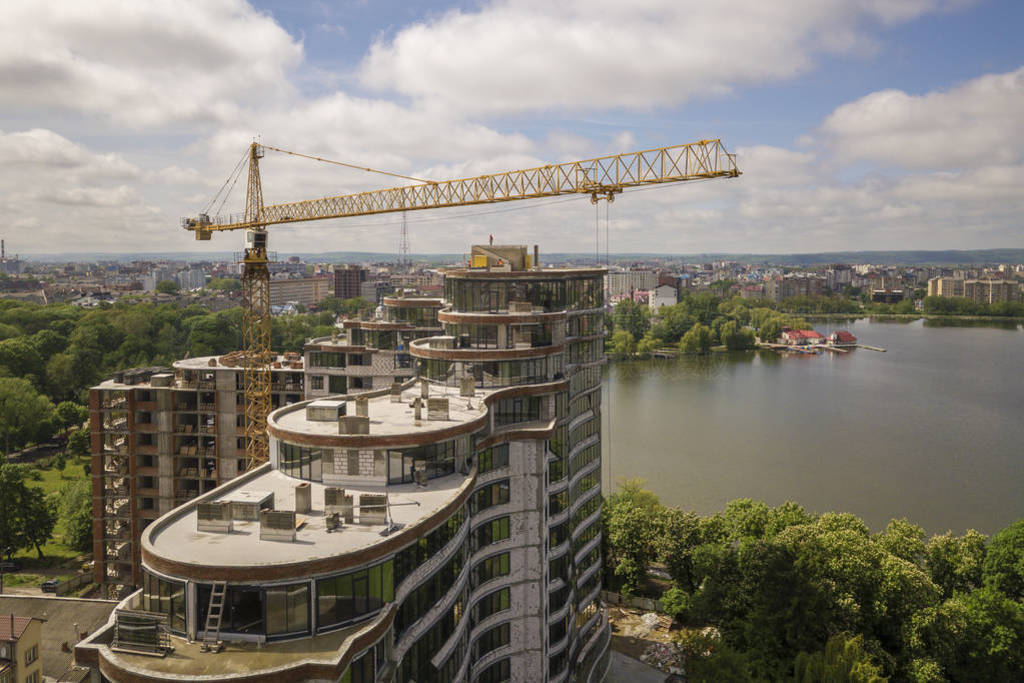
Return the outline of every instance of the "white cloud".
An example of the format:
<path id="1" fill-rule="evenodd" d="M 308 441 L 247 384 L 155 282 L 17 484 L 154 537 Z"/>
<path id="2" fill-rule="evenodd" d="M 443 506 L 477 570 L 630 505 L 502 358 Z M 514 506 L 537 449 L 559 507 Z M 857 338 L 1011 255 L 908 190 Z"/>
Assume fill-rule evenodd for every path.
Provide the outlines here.
<path id="1" fill-rule="evenodd" d="M 158 210 L 141 197 L 139 184 L 144 174 L 137 166 L 117 155 L 97 153 L 50 130 L 34 129 L 20 132 L 0 132 L 0 157 L 5 160 L 0 176 L 0 193 L 7 243 L 20 252 L 92 251 L 102 248 L 117 250 L 127 244 L 146 239 L 148 230 L 157 228 L 159 223 Z"/>
<path id="2" fill-rule="evenodd" d="M 839 107 L 826 118 L 820 131 L 825 143 L 831 147 L 840 162 L 865 161 L 912 169 L 947 168 L 968 168 L 1017 162 L 1024 160 L 1024 137 L 1020 135 L 1024 112 L 1024 67 L 1008 73 L 984 75 L 944 91 L 915 95 L 896 90 L 878 91 Z"/>
<path id="3" fill-rule="evenodd" d="M 451 11 L 434 20 L 403 28 L 391 40 L 375 43 L 360 69 L 363 85 L 383 91 L 393 90 L 422 101 L 439 102 L 463 112 L 502 113 L 554 108 L 613 108 L 646 109 L 729 92 L 737 86 L 787 79 L 810 69 L 818 52 L 861 52 L 871 50 L 871 42 L 860 28 L 869 22 L 899 23 L 952 4 L 941 0 L 790 0 L 781 3 L 758 0 L 640 0 L 628 3 L 611 0 L 496 0 L 475 11 Z"/>
<path id="4" fill-rule="evenodd" d="M 241 0 L 205 0 L 201 2 L 110 0 L 39 2 L 32 0 L 5 0 L 0 7 L 0 106 L 13 111 L 62 110 L 84 115 L 96 115 L 134 127 L 229 119 L 248 101 L 273 99 L 284 100 L 293 94 L 286 73 L 299 63 L 303 49 L 269 17 L 257 12 Z"/>

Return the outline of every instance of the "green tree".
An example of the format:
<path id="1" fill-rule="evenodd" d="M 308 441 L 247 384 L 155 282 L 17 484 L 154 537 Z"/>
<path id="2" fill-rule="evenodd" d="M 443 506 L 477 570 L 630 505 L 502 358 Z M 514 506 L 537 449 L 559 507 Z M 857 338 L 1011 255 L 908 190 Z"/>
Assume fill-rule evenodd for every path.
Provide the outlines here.
<path id="1" fill-rule="evenodd" d="M 694 354 L 700 354 L 707 353 L 710 349 L 712 344 L 711 331 L 708 327 L 699 323 L 693 326 L 683 336 L 679 344 L 679 348 L 683 353 Z"/>
<path id="2" fill-rule="evenodd" d="M 21 378 L 0 377 L 0 442 L 6 454 L 31 442 L 40 441 L 50 437 L 53 432 L 54 407 L 51 401 L 37 392 L 29 381 Z"/>
<path id="3" fill-rule="evenodd" d="M 677 508 L 670 507 L 664 509 L 661 516 L 661 532 L 658 537 L 657 546 L 658 558 L 666 567 L 676 587 L 688 594 L 698 588 L 700 578 L 697 574 L 694 559 L 696 551 L 705 542 L 700 519 L 693 511 L 685 512 Z M 680 612 L 669 612 L 676 614 Z"/>
<path id="4" fill-rule="evenodd" d="M 884 531 L 877 536 L 876 540 L 881 547 L 890 553 L 902 559 L 915 564 L 922 563 L 925 555 L 925 532 L 923 528 L 910 522 L 906 518 L 891 520 Z"/>
<path id="5" fill-rule="evenodd" d="M 22 547 L 31 546 L 35 548 L 40 559 L 44 557 L 42 547 L 51 539 L 56 521 L 56 515 L 52 506 L 41 489 L 28 485 L 22 500 L 21 514 L 25 543 Z"/>
<path id="6" fill-rule="evenodd" d="M 0 549 L 14 549 L 21 548 L 25 542 L 24 528 L 22 523 L 21 510 L 26 490 L 24 466 L 12 464 L 0 461 Z"/>
<path id="7" fill-rule="evenodd" d="M 648 307 L 627 298 L 618 302 L 614 308 L 612 316 L 615 329 L 627 331 L 632 335 L 634 341 L 638 341 L 644 334 L 650 326 L 650 315 Z"/>
<path id="8" fill-rule="evenodd" d="M 172 280 L 164 280 L 157 283 L 155 289 L 156 293 L 171 294 L 178 294 L 179 288 L 176 282 Z"/>
<path id="9" fill-rule="evenodd" d="M 611 339 L 611 353 L 622 356 L 629 356 L 636 352 L 636 341 L 631 333 L 626 330 L 620 329 L 614 332 Z"/>
<path id="10" fill-rule="evenodd" d="M 70 454 L 77 457 L 88 455 L 90 448 L 90 436 L 87 428 L 81 428 L 72 431 L 68 438 L 67 449 Z"/>
<path id="11" fill-rule="evenodd" d="M 951 532 L 931 537 L 925 549 L 925 563 L 932 581 L 938 585 L 942 592 L 943 598 L 951 598 L 955 592 L 968 592 L 982 586 L 982 570 L 986 554 L 986 536 L 974 530 L 969 530 L 962 536 L 954 536 Z"/>
<path id="12" fill-rule="evenodd" d="M 752 332 L 741 327 L 734 321 L 728 321 L 723 324 L 719 334 L 721 343 L 725 345 L 728 350 L 746 350 L 755 348 L 755 340 Z"/>
<path id="13" fill-rule="evenodd" d="M 607 541 L 612 553 L 607 564 L 619 582 L 621 591 L 628 595 L 634 593 L 646 577 L 649 564 L 655 556 L 661 506 L 655 494 L 643 488 L 643 479 L 629 479 L 620 483 L 619 490 L 609 496 L 603 508 L 603 520 Z"/>
<path id="14" fill-rule="evenodd" d="M 1024 606 L 989 585 L 969 593 L 959 593 L 939 605 L 927 608 L 915 614 L 908 628 L 908 654 L 912 659 L 911 670 L 931 675 L 927 680 L 984 681 L 1014 681 L 1024 679 Z"/>
<path id="15" fill-rule="evenodd" d="M 211 278 L 206 286 L 209 289 L 221 291 L 239 291 L 241 288 L 241 281 L 237 278 Z"/>
<path id="16" fill-rule="evenodd" d="M 66 429 L 73 426 L 78 427 L 82 425 L 88 418 L 88 408 L 72 401 L 63 401 L 56 406 L 55 413 L 55 417 L 61 428 Z"/>
<path id="17" fill-rule="evenodd" d="M 782 331 L 782 326 L 781 321 L 777 318 L 770 318 L 761 324 L 758 330 L 758 335 L 763 342 L 768 343 L 775 343 L 781 337 Z"/>
<path id="18" fill-rule="evenodd" d="M 91 487 L 88 481 L 77 480 L 64 483 L 58 494 L 58 503 L 57 508 L 60 527 L 65 545 L 81 552 L 89 552 L 92 548 L 93 539 Z"/>
<path id="19" fill-rule="evenodd" d="M 641 354 L 651 354 L 658 346 L 658 340 L 648 332 L 637 344 L 636 351 Z"/>
<path id="20" fill-rule="evenodd" d="M 983 566 L 983 580 L 986 585 L 991 586 L 1016 601 L 1024 601 L 1024 519 L 1021 519 L 993 535 L 989 542 Z"/>
<path id="21" fill-rule="evenodd" d="M 865 649 L 862 635 L 853 636 L 849 634 L 837 634 L 829 638 L 824 650 L 810 654 L 802 651 L 795 659 L 795 683 L 816 683 L 825 681 L 837 683 L 884 683 L 889 679 L 883 676 L 883 670 L 875 661 L 873 656 Z"/>
<path id="22" fill-rule="evenodd" d="M 68 353 L 57 353 L 52 356 L 47 363 L 45 373 L 47 386 L 49 395 L 58 399 L 64 399 L 73 395 L 78 387 L 77 384 L 76 371 L 74 367 L 74 360 Z"/>

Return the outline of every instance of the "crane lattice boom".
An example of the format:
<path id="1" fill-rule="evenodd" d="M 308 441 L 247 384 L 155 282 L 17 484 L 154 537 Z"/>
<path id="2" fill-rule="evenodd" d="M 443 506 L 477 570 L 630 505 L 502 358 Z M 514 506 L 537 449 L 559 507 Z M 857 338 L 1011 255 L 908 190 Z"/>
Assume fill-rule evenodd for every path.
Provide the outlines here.
<path id="1" fill-rule="evenodd" d="M 429 182 L 338 196 L 264 206 L 257 221 L 246 215 L 230 215 L 211 219 L 204 215 L 183 220 L 183 227 L 196 231 L 196 239 L 209 239 L 212 232 L 243 229 L 287 223 L 425 209 L 463 206 L 582 193 L 598 197 L 608 197 L 629 187 L 740 175 L 734 155 L 727 152 L 719 139 L 532 168 L 438 182 Z"/>

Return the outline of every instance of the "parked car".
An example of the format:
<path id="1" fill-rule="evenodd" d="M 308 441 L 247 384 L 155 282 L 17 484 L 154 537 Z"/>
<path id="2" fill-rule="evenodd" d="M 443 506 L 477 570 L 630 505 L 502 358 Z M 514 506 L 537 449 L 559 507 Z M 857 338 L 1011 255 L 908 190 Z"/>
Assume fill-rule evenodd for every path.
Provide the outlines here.
<path id="1" fill-rule="evenodd" d="M 59 583 L 59 581 L 55 579 L 45 580 L 41 585 L 41 592 L 56 593 Z"/>

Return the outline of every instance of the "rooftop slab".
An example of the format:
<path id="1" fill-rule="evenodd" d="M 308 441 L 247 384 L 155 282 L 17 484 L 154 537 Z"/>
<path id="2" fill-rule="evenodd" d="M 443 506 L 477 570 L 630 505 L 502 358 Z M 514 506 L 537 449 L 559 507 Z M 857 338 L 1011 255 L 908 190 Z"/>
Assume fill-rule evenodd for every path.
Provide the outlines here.
<path id="1" fill-rule="evenodd" d="M 368 399 L 369 435 L 429 434 L 473 421 L 485 414 L 484 398 L 497 391 L 476 389 L 473 397 L 460 396 L 457 388 L 431 384 L 429 398 L 447 398 L 449 402 L 448 420 L 429 420 L 426 402 L 422 403 L 420 425 L 416 424 L 413 403 L 421 394 L 420 386 L 402 391 L 402 402 L 393 402 L 388 395 Z M 268 417 L 268 424 L 277 429 L 300 434 L 331 436 L 339 436 L 338 421 L 307 420 L 305 408 L 308 404 L 304 402 L 278 409 Z M 356 416 L 355 401 L 350 400 L 346 410 L 348 416 Z"/>
<path id="2" fill-rule="evenodd" d="M 387 538 L 385 525 L 346 524 L 340 531 L 327 532 L 324 514 L 324 485 L 311 481 L 312 511 L 298 514 L 295 542 L 260 540 L 260 522 L 235 520 L 231 533 L 203 532 L 197 531 L 197 510 L 195 505 L 165 522 L 158 522 L 144 543 L 148 543 L 153 554 L 170 561 L 202 567 L 248 567 L 255 568 L 306 562 L 340 556 L 373 546 Z M 392 523 L 405 529 L 431 518 L 458 496 L 468 477 L 460 473 L 430 480 L 426 487 L 409 484 L 378 486 L 345 487 L 346 493 L 354 496 L 357 505 L 362 494 L 387 494 Z M 303 482 L 274 470 L 269 470 L 246 482 L 243 487 L 212 500 L 236 500 L 246 492 L 273 492 L 276 510 L 295 510 L 295 486 Z"/>

